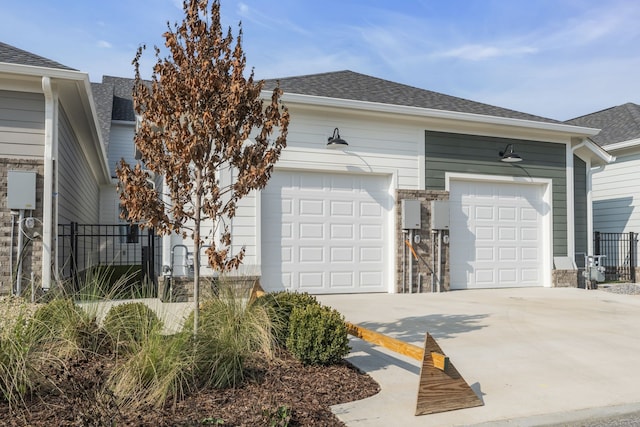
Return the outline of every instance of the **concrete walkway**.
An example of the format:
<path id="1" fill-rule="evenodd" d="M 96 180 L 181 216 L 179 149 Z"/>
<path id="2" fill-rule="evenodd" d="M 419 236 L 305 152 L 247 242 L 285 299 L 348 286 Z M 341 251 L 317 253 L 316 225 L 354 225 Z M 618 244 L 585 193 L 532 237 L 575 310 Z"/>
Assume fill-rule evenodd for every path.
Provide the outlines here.
<path id="1" fill-rule="evenodd" d="M 483 400 L 485 406 L 415 417 L 415 409 L 420 363 L 354 338 L 348 360 L 371 375 L 381 385 L 382 391 L 377 395 L 361 401 L 338 405 L 332 409 L 348 426 L 437 426 L 478 425 L 530 426 L 557 423 L 640 410 L 640 297 L 577 289 L 526 288 L 522 289 L 456 291 L 442 294 L 392 294 L 330 295 L 317 297 L 323 304 L 330 305 L 344 314 L 346 320 L 422 347 L 425 332 L 429 331 L 466 381 Z"/>

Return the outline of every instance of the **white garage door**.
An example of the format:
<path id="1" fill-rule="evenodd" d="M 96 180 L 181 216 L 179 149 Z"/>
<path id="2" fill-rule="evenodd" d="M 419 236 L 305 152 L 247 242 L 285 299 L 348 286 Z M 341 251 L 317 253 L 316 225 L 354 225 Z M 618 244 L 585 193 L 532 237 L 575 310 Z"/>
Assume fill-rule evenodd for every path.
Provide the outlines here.
<path id="1" fill-rule="evenodd" d="M 450 235 L 450 276 L 452 289 L 543 286 L 545 282 L 544 269 L 544 216 L 551 214 L 543 199 L 544 185 L 487 182 L 452 180 L 450 184 L 450 210 L 451 214 Z"/>
<path id="2" fill-rule="evenodd" d="M 318 294 L 327 293 L 383 292 L 388 290 L 390 265 L 388 250 L 388 220 L 392 204 L 388 179 L 382 176 L 301 172 L 275 172 L 262 194 L 262 286 L 267 290 L 291 290 Z"/>

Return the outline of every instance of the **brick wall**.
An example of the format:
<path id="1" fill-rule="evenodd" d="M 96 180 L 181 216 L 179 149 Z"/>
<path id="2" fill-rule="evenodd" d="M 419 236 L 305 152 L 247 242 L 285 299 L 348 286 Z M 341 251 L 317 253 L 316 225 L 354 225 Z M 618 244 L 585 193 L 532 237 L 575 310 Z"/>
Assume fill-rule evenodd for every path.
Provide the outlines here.
<path id="1" fill-rule="evenodd" d="M 396 216 L 395 220 L 396 236 L 396 292 L 402 293 L 417 292 L 432 292 L 432 270 L 437 273 L 437 266 L 434 266 L 433 234 L 430 228 L 431 210 L 431 200 L 448 200 L 449 192 L 440 190 L 396 190 Z M 420 201 L 421 207 L 421 229 L 414 232 L 422 237 L 420 243 L 411 242 L 420 260 L 413 259 L 413 283 L 409 283 L 409 257 L 413 256 L 404 241 L 409 238 L 409 233 L 403 233 L 401 222 L 402 214 L 401 199 L 415 199 Z M 441 242 L 442 253 L 440 266 L 442 279 L 441 287 L 443 291 L 449 290 L 449 246 Z M 403 290 L 403 258 L 405 267 L 404 272 L 405 281 Z M 421 285 L 419 290 L 419 280 Z"/>
<path id="2" fill-rule="evenodd" d="M 11 210 L 7 206 L 7 191 L 8 171 L 14 170 L 19 171 L 37 171 L 36 184 L 36 210 L 25 212 L 25 216 L 32 216 L 42 221 L 43 209 L 43 188 L 44 180 L 43 176 L 44 170 L 43 162 L 37 160 L 15 159 L 0 158 L 0 205 L 0 294 L 10 294 L 13 280 L 10 263 L 13 253 L 13 270 L 15 271 L 19 255 L 17 251 L 18 232 L 18 215 L 14 216 L 15 224 L 13 231 L 13 247 L 11 246 L 12 222 Z M 42 239 L 35 239 L 31 243 L 25 238 L 26 248 L 23 253 L 22 284 L 23 291 L 31 287 L 31 273 L 33 272 L 36 285 L 40 287 L 40 282 L 42 259 Z M 36 221 L 37 231 L 42 234 L 41 223 Z"/>

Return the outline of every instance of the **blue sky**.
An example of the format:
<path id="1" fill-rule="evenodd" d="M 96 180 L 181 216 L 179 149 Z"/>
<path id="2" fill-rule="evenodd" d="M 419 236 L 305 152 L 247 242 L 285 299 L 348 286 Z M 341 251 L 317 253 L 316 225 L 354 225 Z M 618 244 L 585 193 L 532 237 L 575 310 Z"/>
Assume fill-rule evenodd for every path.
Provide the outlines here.
<path id="1" fill-rule="evenodd" d="M 640 103 L 640 3 L 636 0 L 394 0 L 222 0 L 222 21 L 237 34 L 237 23 L 242 20 L 247 65 L 254 68 L 257 78 L 274 78 L 347 69 L 418 87 L 530 113 L 563 120 L 629 102 Z M 7 43 L 89 73 L 91 81 L 100 81 L 103 75 L 133 77 L 132 59 L 139 44 L 162 45 L 166 23 L 179 21 L 183 15 L 180 0 L 0 0 L 0 41 Z M 148 49 L 144 57 L 148 77 L 154 60 L 152 50 Z"/>

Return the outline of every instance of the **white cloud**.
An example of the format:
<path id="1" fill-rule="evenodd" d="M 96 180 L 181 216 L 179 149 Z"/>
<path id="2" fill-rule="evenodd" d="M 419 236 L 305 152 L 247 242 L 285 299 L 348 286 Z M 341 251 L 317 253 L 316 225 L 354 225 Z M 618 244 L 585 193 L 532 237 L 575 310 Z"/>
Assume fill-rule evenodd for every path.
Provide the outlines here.
<path id="1" fill-rule="evenodd" d="M 243 17 L 248 16 L 250 12 L 249 7 L 246 3 L 242 2 L 241 1 L 238 5 L 238 14 Z"/>
<path id="2" fill-rule="evenodd" d="M 113 47 L 111 43 L 108 42 L 103 40 L 99 40 L 97 43 L 97 46 L 101 48 L 105 48 L 109 49 Z"/>
<path id="3" fill-rule="evenodd" d="M 533 54 L 538 52 L 537 48 L 527 46 L 515 47 L 500 47 L 488 45 L 471 44 L 437 53 L 433 56 L 440 57 L 451 57 L 465 60 L 478 61 L 503 57 L 517 56 Z"/>

